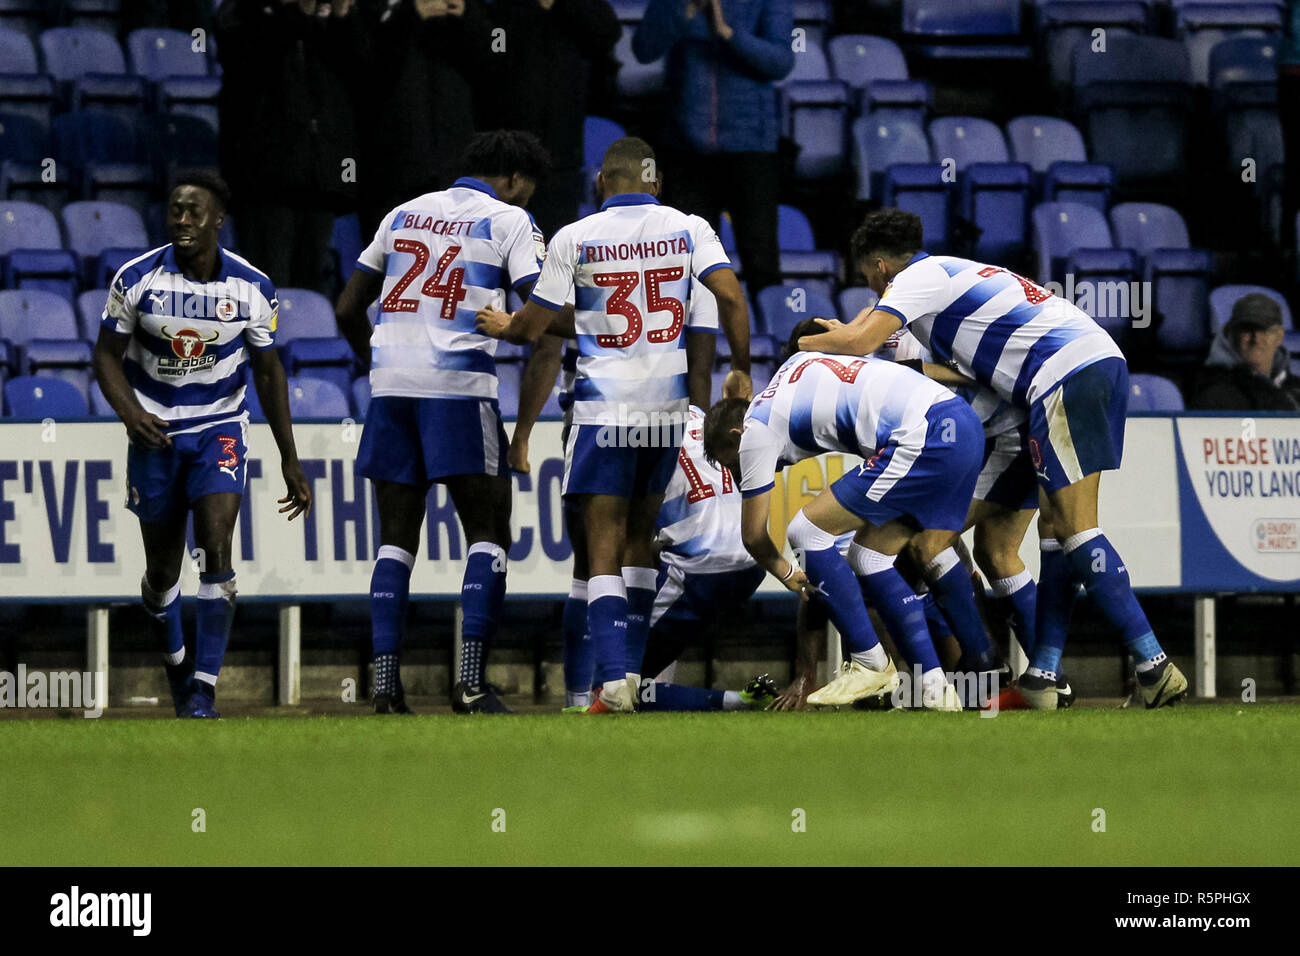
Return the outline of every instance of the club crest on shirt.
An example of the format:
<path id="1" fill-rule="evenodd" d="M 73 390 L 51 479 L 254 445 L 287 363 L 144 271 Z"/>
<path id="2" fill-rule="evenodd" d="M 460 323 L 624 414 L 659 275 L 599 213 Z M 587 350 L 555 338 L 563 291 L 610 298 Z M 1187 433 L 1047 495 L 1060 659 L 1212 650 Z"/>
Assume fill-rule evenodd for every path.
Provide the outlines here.
<path id="1" fill-rule="evenodd" d="M 235 302 L 229 298 L 222 298 L 217 301 L 215 308 L 215 315 L 218 320 L 224 322 L 228 322 L 237 317 L 238 313 L 238 309 Z"/>

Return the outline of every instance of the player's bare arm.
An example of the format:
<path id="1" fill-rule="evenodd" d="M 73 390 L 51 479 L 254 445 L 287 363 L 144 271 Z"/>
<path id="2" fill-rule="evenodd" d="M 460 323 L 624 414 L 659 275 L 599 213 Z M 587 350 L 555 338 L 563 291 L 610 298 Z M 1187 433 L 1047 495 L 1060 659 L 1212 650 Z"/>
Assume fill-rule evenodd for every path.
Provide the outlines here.
<path id="1" fill-rule="evenodd" d="M 382 290 L 383 276 L 359 268 L 354 270 L 335 307 L 335 317 L 341 334 L 346 340 L 363 367 L 370 367 L 370 339 L 372 330 L 365 310 L 375 301 Z"/>
<path id="2" fill-rule="evenodd" d="M 553 388 L 562 364 L 564 341 L 556 336 L 548 334 L 542 336 L 534 347 L 523 373 L 516 424 L 511 437 L 508 453 L 508 464 L 513 471 L 525 474 L 530 473 L 529 454 L 529 442 L 532 430 Z"/>
<path id="3" fill-rule="evenodd" d="M 800 594 L 803 600 L 808 600 L 807 577 L 801 569 L 785 559 L 771 538 L 768 529 L 770 515 L 771 491 L 743 499 L 742 508 L 742 538 L 745 548 L 758 564 L 779 580 L 788 590 Z"/>
<path id="4" fill-rule="evenodd" d="M 732 354 L 731 369 L 748 377 L 750 372 L 749 317 L 744 295 L 733 270 L 726 268 L 716 268 L 700 279 L 717 301 L 720 326 L 727 338 Z"/>
<path id="5" fill-rule="evenodd" d="M 125 425 L 131 443 L 150 448 L 162 448 L 171 444 L 171 440 L 164 430 L 171 424 L 144 410 L 125 375 L 123 359 L 131 337 L 101 329 L 98 335 L 93 355 L 95 375 L 105 398 Z"/>
<path id="6" fill-rule="evenodd" d="M 686 345 L 689 399 L 692 405 L 704 409 L 709 407 L 711 400 L 711 372 L 716 352 L 716 337 L 712 331 L 692 331 L 688 329 L 686 335 Z"/>
<path id="7" fill-rule="evenodd" d="M 280 513 L 288 513 L 288 521 L 310 511 L 312 499 L 310 486 L 300 464 L 293 435 L 288 399 L 287 381 L 282 364 L 274 348 L 261 349 L 248 349 L 249 359 L 253 374 L 253 383 L 280 453 L 282 474 L 286 484 L 286 495 L 278 500 Z"/>
<path id="8" fill-rule="evenodd" d="M 864 316 L 857 317 L 850 325 L 839 324 L 820 335 L 802 336 L 798 343 L 800 350 L 821 352 L 830 354 L 871 355 L 884 344 L 887 339 L 902 326 L 902 322 L 892 313 L 875 308 Z M 823 321 L 824 325 L 830 326 L 829 321 Z"/>
<path id="9" fill-rule="evenodd" d="M 941 384 L 956 387 L 963 387 L 979 384 L 972 379 L 946 365 L 927 362 L 921 362 L 921 372 L 929 378 Z"/>

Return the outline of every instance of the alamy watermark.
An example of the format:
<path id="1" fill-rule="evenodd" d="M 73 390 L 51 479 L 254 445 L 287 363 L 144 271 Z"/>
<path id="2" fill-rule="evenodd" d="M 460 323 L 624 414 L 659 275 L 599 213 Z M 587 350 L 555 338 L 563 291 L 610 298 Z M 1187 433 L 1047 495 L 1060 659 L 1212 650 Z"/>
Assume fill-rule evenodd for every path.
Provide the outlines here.
<path id="1" fill-rule="evenodd" d="M 689 419 L 689 412 L 653 410 L 648 412 L 626 404 L 618 404 L 618 423 L 599 426 L 595 439 L 597 446 L 604 448 L 675 448 L 682 446 Z"/>
<path id="2" fill-rule="evenodd" d="M 19 663 L 16 673 L 0 670 L 0 708 L 26 708 L 82 710 L 85 718 L 97 718 L 102 715 L 107 698 L 107 674 L 102 672 L 52 671 L 28 671 L 26 665 Z"/>

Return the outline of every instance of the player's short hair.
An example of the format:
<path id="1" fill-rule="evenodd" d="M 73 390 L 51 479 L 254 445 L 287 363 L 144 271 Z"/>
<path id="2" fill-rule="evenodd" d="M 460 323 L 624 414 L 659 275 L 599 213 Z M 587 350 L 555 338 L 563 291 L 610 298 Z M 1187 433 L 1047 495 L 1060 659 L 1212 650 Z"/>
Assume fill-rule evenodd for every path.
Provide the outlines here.
<path id="1" fill-rule="evenodd" d="M 783 362 L 799 351 L 798 341 L 801 337 L 822 334 L 828 330 L 817 323 L 816 317 L 810 317 L 799 322 L 792 330 L 783 348 L 781 357 Z"/>
<path id="2" fill-rule="evenodd" d="M 191 186 L 206 190 L 214 199 L 222 212 L 227 212 L 232 198 L 230 188 L 221 176 L 210 170 L 199 169 L 179 172 L 174 179 L 168 194 L 169 196 L 178 188 L 184 186 Z"/>
<path id="3" fill-rule="evenodd" d="M 538 183 L 550 169 L 550 155 L 538 137 L 527 131 L 498 129 L 474 135 L 466 147 L 460 161 L 460 169 L 467 175 L 506 177 L 516 173 Z"/>
<path id="4" fill-rule="evenodd" d="M 915 214 L 896 208 L 883 208 L 869 213 L 851 238 L 851 252 L 855 264 L 875 254 L 882 254 L 892 258 L 910 257 L 921 251 L 923 243 L 922 219 Z"/>
<path id="5" fill-rule="evenodd" d="M 731 433 L 731 429 L 742 428 L 749 401 L 743 398 L 733 397 L 722 399 L 713 405 L 706 414 L 702 430 L 702 440 L 705 457 L 711 463 L 716 464 L 718 455 L 737 440 Z"/>
<path id="6" fill-rule="evenodd" d="M 632 179 L 641 180 L 648 159 L 652 165 L 657 161 L 654 150 L 649 143 L 638 137 L 627 136 L 614 141 L 606 150 L 602 159 L 601 171 L 606 178 Z"/>

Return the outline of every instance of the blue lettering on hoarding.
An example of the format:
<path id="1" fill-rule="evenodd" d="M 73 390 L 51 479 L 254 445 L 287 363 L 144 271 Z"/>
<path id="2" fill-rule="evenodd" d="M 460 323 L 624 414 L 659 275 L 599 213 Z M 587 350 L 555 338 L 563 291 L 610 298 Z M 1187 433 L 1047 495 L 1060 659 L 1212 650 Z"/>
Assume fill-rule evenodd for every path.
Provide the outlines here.
<path id="1" fill-rule="evenodd" d="M 344 460 L 334 458 L 330 463 L 333 518 L 334 560 L 347 561 L 346 530 L 348 523 L 354 524 L 356 560 L 367 560 L 368 554 L 366 544 L 367 508 L 366 480 L 356 472 L 355 463 L 350 463 L 353 471 L 354 497 L 349 499 L 344 496 Z"/>
<path id="2" fill-rule="evenodd" d="M 318 561 L 317 528 L 316 521 L 317 511 L 314 507 L 310 512 L 303 516 L 304 524 L 304 557 L 306 561 Z M 324 477 L 326 473 L 326 467 L 324 459 L 304 459 L 300 462 L 314 500 L 316 494 L 315 481 Z"/>
<path id="3" fill-rule="evenodd" d="M 571 557 L 572 550 L 563 516 L 562 498 L 559 510 L 552 509 L 551 485 L 562 487 L 564 464 L 561 458 L 546 458 L 539 471 L 537 495 L 539 520 L 539 535 L 544 555 L 552 561 L 565 561 Z"/>
<path id="4" fill-rule="evenodd" d="M 53 461 L 43 460 L 39 462 L 42 489 L 50 531 L 53 554 L 56 562 L 66 563 L 69 557 L 74 521 L 76 490 L 80 462 L 73 460 L 65 461 L 64 468 L 62 507 L 59 506 L 60 495 L 55 484 Z"/>
<path id="5" fill-rule="evenodd" d="M 115 550 L 112 543 L 101 541 L 100 534 L 100 524 L 108 519 L 109 509 L 108 502 L 100 496 L 98 488 L 101 482 L 112 481 L 112 462 L 105 460 L 94 460 L 85 462 L 86 529 L 87 545 L 87 561 L 93 563 L 112 563 L 115 559 Z"/>
<path id="6" fill-rule="evenodd" d="M 17 460 L 0 461 L 0 563 L 8 564 L 19 563 L 21 556 L 20 545 L 6 541 L 6 525 L 15 519 L 16 511 L 15 505 L 8 498 L 6 492 L 6 482 L 17 480 L 18 474 Z"/>
<path id="7" fill-rule="evenodd" d="M 525 559 L 532 549 L 533 535 L 533 529 L 521 526 L 518 539 L 512 543 L 508 556 L 511 561 L 520 561 Z M 513 477 L 516 483 L 517 493 L 529 493 L 532 488 L 531 478 L 528 474 L 514 473 Z"/>
<path id="8" fill-rule="evenodd" d="M 262 459 L 246 459 L 246 490 L 240 505 L 239 519 L 240 539 L 240 557 L 242 561 L 255 561 L 253 521 L 251 507 L 251 482 L 262 477 Z"/>

